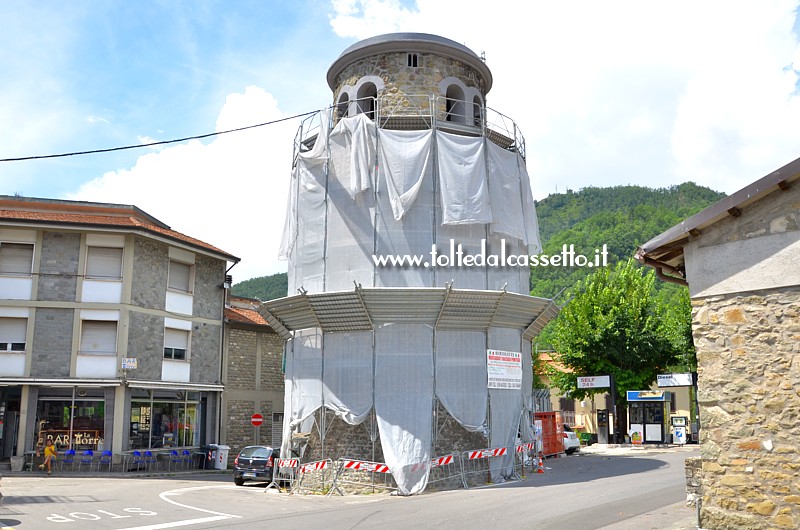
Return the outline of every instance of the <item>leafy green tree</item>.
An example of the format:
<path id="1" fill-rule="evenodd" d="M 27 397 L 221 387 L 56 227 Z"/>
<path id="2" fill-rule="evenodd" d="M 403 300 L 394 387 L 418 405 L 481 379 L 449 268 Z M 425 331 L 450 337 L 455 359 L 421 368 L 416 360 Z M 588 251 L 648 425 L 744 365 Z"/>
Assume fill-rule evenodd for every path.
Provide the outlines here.
<path id="1" fill-rule="evenodd" d="M 682 313 L 665 305 L 655 290 L 655 272 L 638 266 L 633 259 L 619 262 L 616 266 L 599 269 L 578 284 L 572 298 L 552 324 L 550 339 L 555 350 L 554 358 L 562 368 L 551 367 L 548 374 L 554 386 L 577 400 L 607 390 L 577 389 L 577 376 L 611 375 L 615 379 L 617 411 L 624 410 L 626 391 L 646 389 L 669 367 L 680 364 L 686 351 L 685 334 L 680 320 Z M 617 413 L 615 417 L 619 419 L 626 415 Z"/>
<path id="2" fill-rule="evenodd" d="M 287 296 L 288 286 L 288 278 L 286 273 L 278 273 L 268 276 L 254 278 L 240 282 L 232 286 L 231 291 L 233 295 L 262 300 L 265 301 L 280 298 Z"/>

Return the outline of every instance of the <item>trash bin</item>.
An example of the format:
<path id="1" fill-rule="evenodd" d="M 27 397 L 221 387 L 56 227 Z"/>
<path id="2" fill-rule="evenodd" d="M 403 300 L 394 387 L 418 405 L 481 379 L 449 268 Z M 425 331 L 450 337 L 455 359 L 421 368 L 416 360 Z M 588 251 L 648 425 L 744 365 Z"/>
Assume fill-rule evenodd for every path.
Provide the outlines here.
<path id="1" fill-rule="evenodd" d="M 198 461 L 198 469 L 214 469 L 214 465 L 216 460 L 217 455 L 218 445 L 214 444 L 208 444 L 200 447 L 200 451 L 204 454 Z"/>
<path id="2" fill-rule="evenodd" d="M 217 447 L 216 456 L 214 460 L 215 464 L 213 468 L 223 470 L 227 469 L 228 458 L 230 447 L 226 445 L 219 445 L 215 447 Z"/>

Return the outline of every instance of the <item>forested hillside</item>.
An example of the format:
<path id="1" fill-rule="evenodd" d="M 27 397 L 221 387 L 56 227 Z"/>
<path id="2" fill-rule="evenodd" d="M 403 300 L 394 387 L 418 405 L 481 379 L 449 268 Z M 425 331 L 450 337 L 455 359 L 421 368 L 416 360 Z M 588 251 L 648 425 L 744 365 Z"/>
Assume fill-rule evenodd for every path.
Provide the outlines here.
<path id="1" fill-rule="evenodd" d="M 559 254 L 564 245 L 574 245 L 575 252 L 592 257 L 603 244 L 607 245 L 609 265 L 631 257 L 639 245 L 724 197 L 725 195 L 692 183 L 685 183 L 680 185 L 655 189 L 640 186 L 592 187 L 560 194 L 553 194 L 536 203 L 544 254 Z M 531 293 L 537 296 L 554 297 L 562 290 L 567 291 L 578 281 L 590 273 L 593 269 L 574 267 L 550 267 L 532 268 L 531 281 Z M 234 285 L 232 291 L 236 295 L 267 300 L 287 296 L 287 274 L 281 273 L 240 282 Z"/>
<path id="2" fill-rule="evenodd" d="M 606 244 L 609 266 L 632 257 L 638 246 L 722 198 L 724 194 L 690 183 L 664 188 L 654 189 L 638 186 L 623 186 L 600 188 L 591 187 L 577 191 L 551 195 L 536 204 L 544 255 L 560 254 L 564 245 L 574 245 L 575 252 L 593 258 L 596 250 Z M 562 289 L 568 291 L 576 282 L 592 272 L 592 268 L 534 267 L 531 272 L 531 294 L 550 298 L 556 296 Z"/>
<path id="3" fill-rule="evenodd" d="M 287 296 L 288 284 L 287 273 L 278 273 L 268 276 L 253 278 L 233 285 L 231 290 L 232 294 L 249 298 L 256 298 L 265 301 Z"/>

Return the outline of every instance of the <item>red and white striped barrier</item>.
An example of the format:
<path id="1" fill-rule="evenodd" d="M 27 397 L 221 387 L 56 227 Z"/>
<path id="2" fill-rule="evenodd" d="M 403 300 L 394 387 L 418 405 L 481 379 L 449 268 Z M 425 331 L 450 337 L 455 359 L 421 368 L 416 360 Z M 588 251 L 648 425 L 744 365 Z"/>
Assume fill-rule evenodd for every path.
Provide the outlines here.
<path id="1" fill-rule="evenodd" d="M 386 464 L 362 461 L 346 460 L 342 460 L 343 467 L 346 469 L 367 471 L 375 473 L 390 473 L 389 467 Z"/>
<path id="2" fill-rule="evenodd" d="M 507 453 L 507 448 L 503 447 L 499 448 L 492 448 L 468 452 L 468 460 L 472 460 L 502 456 Z"/>
<path id="3" fill-rule="evenodd" d="M 307 473 L 312 471 L 323 470 L 328 468 L 330 460 L 322 460 L 320 461 L 312 462 L 304 464 L 298 468 L 298 474 Z"/>
<path id="4" fill-rule="evenodd" d="M 453 455 L 449 455 L 441 457 L 431 460 L 431 468 L 452 464 L 453 460 Z"/>
<path id="5" fill-rule="evenodd" d="M 534 446 L 534 443 L 530 442 L 532 443 L 526 443 L 520 444 L 516 446 L 516 452 L 519 453 L 527 451 L 532 450 Z"/>
<path id="6" fill-rule="evenodd" d="M 278 467 L 281 468 L 293 468 L 298 467 L 299 463 L 299 460 L 295 459 L 279 459 L 278 462 Z"/>

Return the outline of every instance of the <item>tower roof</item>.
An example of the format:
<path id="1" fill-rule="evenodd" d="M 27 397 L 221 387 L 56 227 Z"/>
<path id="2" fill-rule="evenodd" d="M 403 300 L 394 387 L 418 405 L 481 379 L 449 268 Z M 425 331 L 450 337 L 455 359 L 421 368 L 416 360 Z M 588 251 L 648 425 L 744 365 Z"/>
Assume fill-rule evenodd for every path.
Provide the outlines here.
<path id="1" fill-rule="evenodd" d="M 345 49 L 329 68 L 327 74 L 327 81 L 330 88 L 334 91 L 336 76 L 348 65 L 360 59 L 382 53 L 393 52 L 410 52 L 433 53 L 459 60 L 475 69 L 484 79 L 487 93 L 492 87 L 492 75 L 490 69 L 480 57 L 467 47 L 452 40 L 437 35 L 422 33 L 391 33 L 376 36 L 358 42 Z"/>

